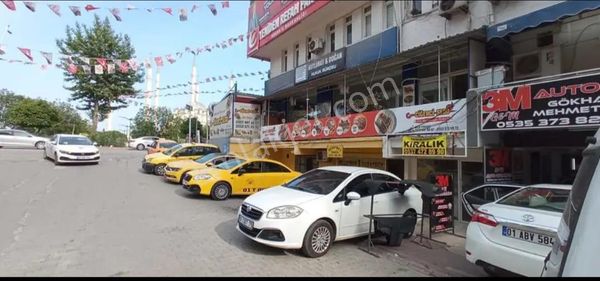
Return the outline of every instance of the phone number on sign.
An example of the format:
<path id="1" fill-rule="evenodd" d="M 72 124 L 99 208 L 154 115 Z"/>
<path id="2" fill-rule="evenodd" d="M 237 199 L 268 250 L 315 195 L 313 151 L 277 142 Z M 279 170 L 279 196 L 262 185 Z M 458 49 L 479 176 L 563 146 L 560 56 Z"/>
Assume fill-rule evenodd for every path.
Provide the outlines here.
<path id="1" fill-rule="evenodd" d="M 565 117 L 561 118 L 552 118 L 532 120 L 501 121 L 495 123 L 497 128 L 520 128 L 533 127 L 556 126 L 562 126 L 576 124 L 574 125 L 600 124 L 600 116 L 578 116 L 580 117 L 570 118 Z"/>

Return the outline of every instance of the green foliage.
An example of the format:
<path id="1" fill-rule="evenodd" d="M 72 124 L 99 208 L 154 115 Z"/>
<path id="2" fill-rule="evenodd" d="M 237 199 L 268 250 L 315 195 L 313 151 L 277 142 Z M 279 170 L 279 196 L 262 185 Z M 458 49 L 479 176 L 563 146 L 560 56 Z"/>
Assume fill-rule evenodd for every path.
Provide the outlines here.
<path id="1" fill-rule="evenodd" d="M 76 74 L 72 74 L 67 71 L 64 72 L 65 81 L 71 85 L 64 88 L 72 92 L 71 99 L 79 102 L 79 110 L 88 111 L 92 121 L 92 130 L 96 131 L 98 122 L 104 120 L 110 112 L 127 106 L 125 98 L 136 94 L 133 84 L 143 81 L 143 73 L 131 71 L 124 73 L 117 71 L 111 74 L 87 74 L 80 70 Z M 56 40 L 57 45 L 62 55 L 94 58 L 129 59 L 135 56 L 135 51 L 127 35 L 115 34 L 107 17 L 102 22 L 99 17 L 95 15 L 94 24 L 90 27 L 76 23 L 75 27 L 67 26 L 66 33 L 66 38 Z M 84 64 L 78 60 L 77 64 Z"/>
<path id="2" fill-rule="evenodd" d="M 125 147 L 127 140 L 127 136 L 119 131 L 106 131 L 102 132 L 96 132 L 90 135 L 90 138 L 94 141 L 98 143 L 98 145 L 102 146 Z"/>
<path id="3" fill-rule="evenodd" d="M 178 139 L 178 135 L 182 120 L 178 118 L 175 118 L 171 111 L 165 107 L 160 107 L 156 110 L 152 108 L 144 108 L 140 109 L 133 120 L 131 135 L 133 139 L 142 136 L 156 136 L 176 140 Z"/>
<path id="4" fill-rule="evenodd" d="M 60 121 L 60 112 L 51 104 L 43 100 L 26 98 L 13 104 L 7 111 L 7 123 L 20 128 L 27 129 L 39 134 L 44 129 L 48 129 Z"/>
<path id="5" fill-rule="evenodd" d="M 199 122 L 197 118 L 193 117 L 195 118 L 191 118 L 191 122 L 192 138 L 195 139 L 196 131 L 197 129 L 198 131 L 199 129 L 201 138 L 206 138 L 206 128 Z M 188 136 L 188 132 L 190 124 L 190 122 L 186 119 L 187 120 L 183 120 L 182 124 L 180 126 L 180 132 L 186 139 Z"/>
<path id="6" fill-rule="evenodd" d="M 59 133 L 75 133 L 73 134 L 90 133 L 90 128 L 86 120 L 82 118 L 75 108 L 72 107 L 71 104 L 64 102 L 53 102 L 52 105 L 58 110 L 59 114 L 59 120 L 46 130 L 46 135 L 51 135 Z"/>
<path id="7" fill-rule="evenodd" d="M 14 105 L 16 103 L 24 99 L 25 99 L 25 97 L 21 95 L 17 95 L 10 91 L 6 89 L 0 89 L 0 128 L 4 128 L 7 124 L 8 126 L 7 119 L 7 115 L 8 109 Z"/>

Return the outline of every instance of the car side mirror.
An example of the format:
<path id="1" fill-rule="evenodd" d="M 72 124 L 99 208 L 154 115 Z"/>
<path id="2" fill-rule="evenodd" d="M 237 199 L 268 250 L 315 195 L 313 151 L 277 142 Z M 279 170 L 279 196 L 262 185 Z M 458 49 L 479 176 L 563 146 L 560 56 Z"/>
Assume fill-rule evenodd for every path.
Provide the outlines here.
<path id="1" fill-rule="evenodd" d="M 346 201 L 345 199 L 344 205 L 349 205 L 351 201 L 356 200 L 358 200 L 362 197 L 356 192 L 349 192 L 346 196 Z"/>
<path id="2" fill-rule="evenodd" d="M 210 162 L 206 163 L 207 168 L 208 167 L 210 167 L 214 166 L 214 164 Z"/>

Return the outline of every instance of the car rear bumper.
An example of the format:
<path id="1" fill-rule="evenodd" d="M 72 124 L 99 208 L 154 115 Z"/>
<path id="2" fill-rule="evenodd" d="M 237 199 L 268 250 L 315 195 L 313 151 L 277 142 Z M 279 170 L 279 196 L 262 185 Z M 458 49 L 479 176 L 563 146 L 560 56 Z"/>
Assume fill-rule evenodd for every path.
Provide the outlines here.
<path id="1" fill-rule="evenodd" d="M 545 257 L 529 253 L 516 249 L 508 247 L 492 242 L 485 236 L 477 223 L 470 222 L 468 226 L 466 236 L 465 248 L 466 252 L 466 258 L 469 262 L 477 264 L 484 262 L 503 269 L 509 271 L 526 276 L 533 277 L 540 277 L 543 267 Z M 552 250 L 548 248 L 549 253 Z"/>

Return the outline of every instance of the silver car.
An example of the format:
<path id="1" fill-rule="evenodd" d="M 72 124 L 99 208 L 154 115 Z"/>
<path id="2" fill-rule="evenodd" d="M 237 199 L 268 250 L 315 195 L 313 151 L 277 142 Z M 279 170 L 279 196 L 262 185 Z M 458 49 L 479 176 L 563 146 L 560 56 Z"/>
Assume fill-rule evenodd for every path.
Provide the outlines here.
<path id="1" fill-rule="evenodd" d="M 45 138 L 37 136 L 22 130 L 6 129 L 0 129 L 0 147 L 21 147 L 25 148 L 29 147 L 33 148 L 34 147 L 38 149 L 44 149 L 45 145 L 49 140 Z"/>

